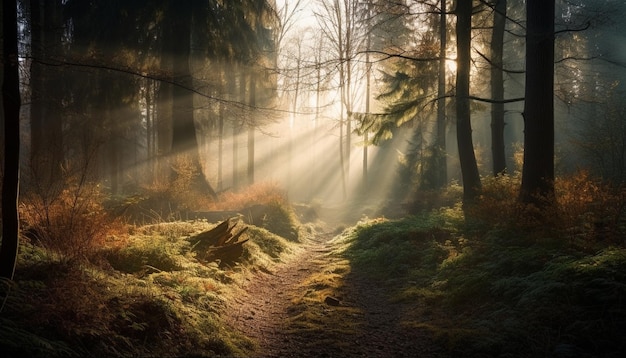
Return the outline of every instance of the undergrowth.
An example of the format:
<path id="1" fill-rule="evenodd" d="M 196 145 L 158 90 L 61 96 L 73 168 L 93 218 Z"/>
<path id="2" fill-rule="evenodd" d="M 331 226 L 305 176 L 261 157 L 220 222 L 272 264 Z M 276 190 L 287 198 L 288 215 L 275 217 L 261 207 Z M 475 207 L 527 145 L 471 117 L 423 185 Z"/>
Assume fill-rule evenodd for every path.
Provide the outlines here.
<path id="1" fill-rule="evenodd" d="M 304 233 L 299 221 L 287 197 L 286 193 L 273 183 L 258 183 L 237 191 L 228 191 L 220 194 L 219 200 L 215 201 L 206 195 L 194 192 L 185 192 L 183 184 L 176 182 L 171 185 L 153 185 L 144 189 L 142 193 L 122 198 L 113 198 L 106 203 L 110 210 L 124 217 L 130 222 L 141 225 L 186 220 L 190 218 L 203 218 L 213 220 L 226 219 L 225 215 L 240 216 L 246 223 L 264 228 L 275 234 L 293 241 L 299 241 Z M 188 179 L 191 175 L 183 175 L 178 180 Z"/>
<path id="2" fill-rule="evenodd" d="M 518 357 L 541 356 L 569 357 L 588 356 L 619 356 L 626 348 L 622 335 L 626 328 L 626 262 L 624 204 L 624 192 L 595 180 L 583 172 L 568 178 L 560 178 L 557 183 L 558 205 L 545 215 L 543 224 L 518 205 L 513 194 L 519 184 L 518 178 L 506 176 L 485 181 L 482 198 L 466 218 L 460 205 L 428 211 L 399 220 L 375 220 L 363 222 L 336 239 L 345 246 L 343 254 L 348 258 L 353 272 L 367 275 L 375 284 L 387 287 L 390 301 L 411 306 L 401 323 L 407 328 L 424 330 L 453 356 L 495 356 Z"/>
<path id="3" fill-rule="evenodd" d="M 254 350 L 254 342 L 227 327 L 222 317 L 228 301 L 238 294 L 239 286 L 251 273 L 260 270 L 268 271 L 293 249 L 291 242 L 262 228 L 251 226 L 241 239 L 249 239 L 238 262 L 225 266 L 218 263 L 199 260 L 189 238 L 216 225 L 203 220 L 163 222 L 129 227 L 124 235 L 100 229 L 99 238 L 87 250 L 73 251 L 69 238 L 62 246 L 43 245 L 40 238 L 23 237 L 14 281 L 1 281 L 0 292 L 6 300 L 0 311 L 0 349 L 5 357 L 43 357 L 200 356 L 245 356 Z"/>

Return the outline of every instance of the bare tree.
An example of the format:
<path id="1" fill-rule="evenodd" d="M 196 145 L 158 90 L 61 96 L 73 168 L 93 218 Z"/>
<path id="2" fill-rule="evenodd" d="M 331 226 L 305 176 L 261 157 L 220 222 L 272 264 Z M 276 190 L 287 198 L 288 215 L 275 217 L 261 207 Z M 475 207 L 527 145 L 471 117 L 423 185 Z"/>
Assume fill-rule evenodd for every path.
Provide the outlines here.
<path id="1" fill-rule="evenodd" d="M 353 81 L 355 73 L 355 58 L 364 40 L 361 31 L 360 23 L 357 19 L 359 2 L 355 0 L 320 0 L 321 10 L 315 14 L 323 34 L 327 39 L 330 50 L 335 58 L 335 64 L 338 77 L 338 88 L 342 106 L 339 116 L 339 157 L 341 172 L 343 197 L 346 198 L 346 183 L 349 170 L 352 128 L 352 123 L 355 89 Z"/>

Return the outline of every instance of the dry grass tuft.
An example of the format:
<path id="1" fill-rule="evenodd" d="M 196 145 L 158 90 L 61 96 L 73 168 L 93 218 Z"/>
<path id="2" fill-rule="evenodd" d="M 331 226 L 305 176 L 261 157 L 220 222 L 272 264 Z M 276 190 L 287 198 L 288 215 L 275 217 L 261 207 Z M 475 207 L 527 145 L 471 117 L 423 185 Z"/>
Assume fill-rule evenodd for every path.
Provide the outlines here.
<path id="1" fill-rule="evenodd" d="M 258 183 L 236 192 L 227 192 L 221 195 L 219 202 L 214 202 L 208 205 L 209 210 L 239 210 L 254 205 L 264 204 L 268 205 L 271 204 L 288 205 L 288 201 L 286 192 L 280 189 L 277 184 L 267 182 L 265 183 Z"/>

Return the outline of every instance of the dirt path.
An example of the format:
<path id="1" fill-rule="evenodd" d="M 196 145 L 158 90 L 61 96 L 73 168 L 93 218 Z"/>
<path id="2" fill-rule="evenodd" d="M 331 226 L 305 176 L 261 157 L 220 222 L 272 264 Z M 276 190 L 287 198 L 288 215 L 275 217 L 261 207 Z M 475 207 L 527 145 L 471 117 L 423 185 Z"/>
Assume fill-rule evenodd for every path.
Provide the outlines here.
<path id="1" fill-rule="evenodd" d="M 388 302 L 383 288 L 369 283 L 367 279 L 349 271 L 349 262 L 333 252 L 332 235 L 325 234 L 303 244 L 301 251 L 270 273 L 260 273 L 251 278 L 243 287 L 245 293 L 230 303 L 228 320 L 232 326 L 257 342 L 258 347 L 254 355 L 261 357 L 441 357 L 436 348 L 421 331 L 402 324 L 402 317 L 418 309 L 407 305 Z"/>

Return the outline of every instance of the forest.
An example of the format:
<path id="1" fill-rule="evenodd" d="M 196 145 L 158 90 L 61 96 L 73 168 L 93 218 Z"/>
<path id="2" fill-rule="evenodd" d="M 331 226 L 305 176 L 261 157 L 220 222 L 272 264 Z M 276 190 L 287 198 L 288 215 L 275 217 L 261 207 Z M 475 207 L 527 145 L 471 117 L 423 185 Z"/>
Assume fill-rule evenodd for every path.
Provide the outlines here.
<path id="1" fill-rule="evenodd" d="M 621 357 L 626 348 L 626 72 L 626 3 L 614 0 L 3 0 L 0 15 L 1 144 L 0 355 L 9 357 Z"/>

